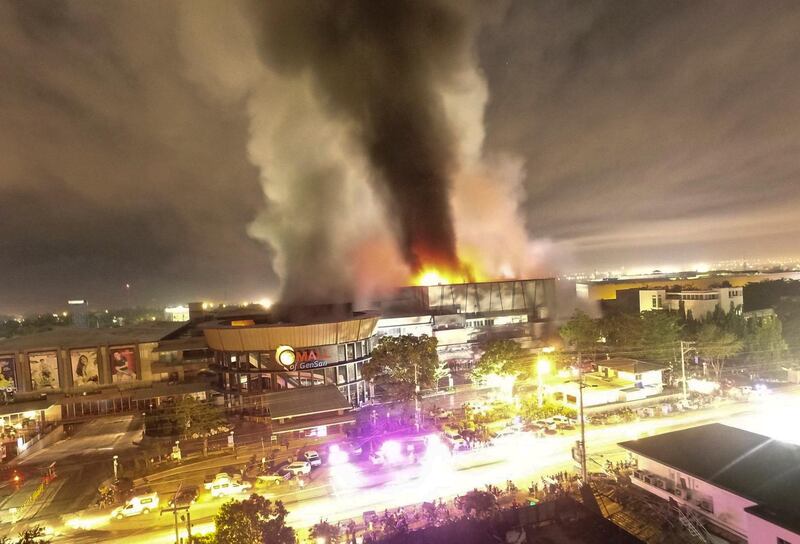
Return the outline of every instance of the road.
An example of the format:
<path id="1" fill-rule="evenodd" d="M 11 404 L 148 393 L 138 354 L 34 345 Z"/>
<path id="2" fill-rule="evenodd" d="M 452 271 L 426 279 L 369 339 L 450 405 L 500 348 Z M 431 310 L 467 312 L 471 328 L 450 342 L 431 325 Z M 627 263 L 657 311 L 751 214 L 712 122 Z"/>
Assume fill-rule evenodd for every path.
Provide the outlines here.
<path id="1" fill-rule="evenodd" d="M 361 517 L 366 510 L 379 511 L 438 498 L 448 498 L 491 483 L 502 486 L 511 478 L 521 489 L 545 475 L 571 468 L 570 451 L 578 433 L 537 438 L 523 432 L 499 446 L 457 454 L 451 460 L 394 467 L 373 467 L 363 462 L 342 467 L 323 467 L 316 470 L 306 488 L 300 490 L 288 483 L 280 492 L 265 493 L 268 498 L 279 498 L 285 502 L 290 512 L 287 522 L 295 528 L 309 527 L 323 518 L 334 521 Z M 793 392 L 776 395 L 760 403 L 741 403 L 612 426 L 588 428 L 586 435 L 589 455 L 595 468 L 589 470 L 599 470 L 605 459 L 624 459 L 625 453 L 617 446 L 618 442 L 713 422 L 720 422 L 762 433 L 772 429 L 778 432 L 789 426 L 778 424 L 788 407 L 800 409 L 800 396 Z M 175 534 L 172 514 L 150 514 L 118 521 L 109 519 L 107 512 L 97 512 L 58 528 L 56 541 L 135 543 L 174 543 Z M 213 516 L 224 501 L 205 495 L 191 510 L 194 532 L 213 530 Z M 784 432 L 782 439 L 797 441 L 800 437 Z M 82 532 L 70 528 L 81 524 L 92 531 Z"/>

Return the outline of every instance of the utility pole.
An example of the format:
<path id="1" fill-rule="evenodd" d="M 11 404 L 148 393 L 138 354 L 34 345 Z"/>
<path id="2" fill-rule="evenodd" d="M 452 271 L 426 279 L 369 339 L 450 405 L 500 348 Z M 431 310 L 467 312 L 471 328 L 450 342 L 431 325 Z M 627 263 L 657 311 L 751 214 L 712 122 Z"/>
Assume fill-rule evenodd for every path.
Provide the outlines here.
<path id="1" fill-rule="evenodd" d="M 686 372 L 685 365 L 685 355 L 689 352 L 695 349 L 693 346 L 695 342 L 689 342 L 680 340 L 681 359 L 682 379 L 682 395 L 684 403 L 686 402 L 688 397 L 687 390 Z"/>
<path id="2" fill-rule="evenodd" d="M 171 512 L 174 517 L 175 539 L 175 543 L 179 544 L 180 540 L 178 522 L 178 512 L 182 510 L 186 510 L 188 519 L 190 505 L 182 506 L 178 506 L 177 499 L 182 486 L 182 481 L 173 497 L 173 504 L 171 508 L 162 509 L 160 515 L 162 515 L 166 512 Z M 188 529 L 187 534 L 188 534 L 189 542 L 191 542 L 191 536 L 190 529 Z"/>
<path id="3" fill-rule="evenodd" d="M 581 475 L 584 485 L 588 484 L 588 470 L 586 462 L 585 426 L 584 412 L 583 393 L 584 386 L 583 381 L 583 374 L 581 353 L 579 351 L 578 356 L 579 382 L 579 411 L 581 435 L 580 455 L 581 463 Z"/>
<path id="4" fill-rule="evenodd" d="M 414 376 L 415 396 L 414 394 L 415 402 L 415 428 L 418 433 L 420 429 L 420 415 L 419 394 L 420 390 L 418 382 L 418 371 L 416 361 L 414 364 Z"/>
<path id="5" fill-rule="evenodd" d="M 113 463 L 114 477 L 115 481 L 118 481 L 118 464 L 119 466 L 118 459 L 118 455 L 114 455 L 113 458 Z"/>

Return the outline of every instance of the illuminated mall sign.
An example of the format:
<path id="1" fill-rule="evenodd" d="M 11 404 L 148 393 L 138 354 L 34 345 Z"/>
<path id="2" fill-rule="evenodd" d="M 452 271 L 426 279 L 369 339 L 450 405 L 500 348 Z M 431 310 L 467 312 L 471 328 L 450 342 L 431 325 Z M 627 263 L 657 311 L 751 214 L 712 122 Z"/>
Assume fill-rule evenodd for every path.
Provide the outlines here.
<path id="1" fill-rule="evenodd" d="M 328 361 L 321 359 L 317 349 L 312 348 L 303 350 L 296 350 L 290 346 L 283 345 L 276 348 L 275 359 L 284 369 L 291 369 L 297 362 L 297 368 L 301 370 L 319 368 L 323 368 L 328 365 Z"/>

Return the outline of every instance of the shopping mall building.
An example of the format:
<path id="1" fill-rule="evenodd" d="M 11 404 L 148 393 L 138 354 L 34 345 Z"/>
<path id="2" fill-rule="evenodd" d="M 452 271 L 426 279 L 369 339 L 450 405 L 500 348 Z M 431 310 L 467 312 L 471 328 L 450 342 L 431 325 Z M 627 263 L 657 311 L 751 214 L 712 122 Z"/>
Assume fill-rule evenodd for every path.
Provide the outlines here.
<path id="1" fill-rule="evenodd" d="M 456 370 L 471 366 L 479 355 L 482 342 L 493 337 L 513 338 L 534 350 L 551 332 L 554 303 L 554 279 L 535 279 L 403 288 L 366 311 L 353 311 L 349 304 L 273 308 L 268 312 L 259 307 L 207 310 L 200 304 L 190 304 L 190 320 L 183 323 L 158 323 L 108 329 L 64 328 L 0 341 L 0 424 L 8 438 L 22 444 L 57 422 L 81 420 L 112 413 L 142 413 L 178 396 L 192 395 L 238 410 L 257 405 L 282 422 L 300 418 L 341 416 L 351 408 L 373 401 L 374 392 L 361 373 L 380 337 L 388 335 L 427 334 L 438 338 L 440 358 Z"/>

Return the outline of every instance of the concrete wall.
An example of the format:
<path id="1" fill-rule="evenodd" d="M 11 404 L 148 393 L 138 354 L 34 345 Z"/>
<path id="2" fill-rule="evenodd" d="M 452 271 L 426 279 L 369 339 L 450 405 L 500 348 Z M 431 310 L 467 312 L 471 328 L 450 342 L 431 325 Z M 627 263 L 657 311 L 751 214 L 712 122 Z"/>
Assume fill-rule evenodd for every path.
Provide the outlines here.
<path id="1" fill-rule="evenodd" d="M 633 483 L 638 486 L 665 500 L 671 499 L 690 508 L 728 530 L 747 538 L 748 532 L 748 517 L 753 517 L 743 511 L 746 507 L 753 506 L 755 503 L 701 480 L 675 470 L 655 461 L 637 455 L 638 461 L 638 468 L 659 476 L 668 482 L 663 490 L 633 478 Z M 686 487 L 692 495 L 688 500 L 677 497 L 670 491 L 681 486 L 681 477 L 686 483 Z M 713 505 L 713 512 L 708 512 L 700 508 L 695 502 L 700 498 L 710 498 Z"/>
<path id="2" fill-rule="evenodd" d="M 748 513 L 746 513 L 748 528 L 748 544 L 776 544 L 780 538 L 787 542 L 793 543 L 800 543 L 800 534 L 796 533 L 775 525 L 763 519 Z"/>

